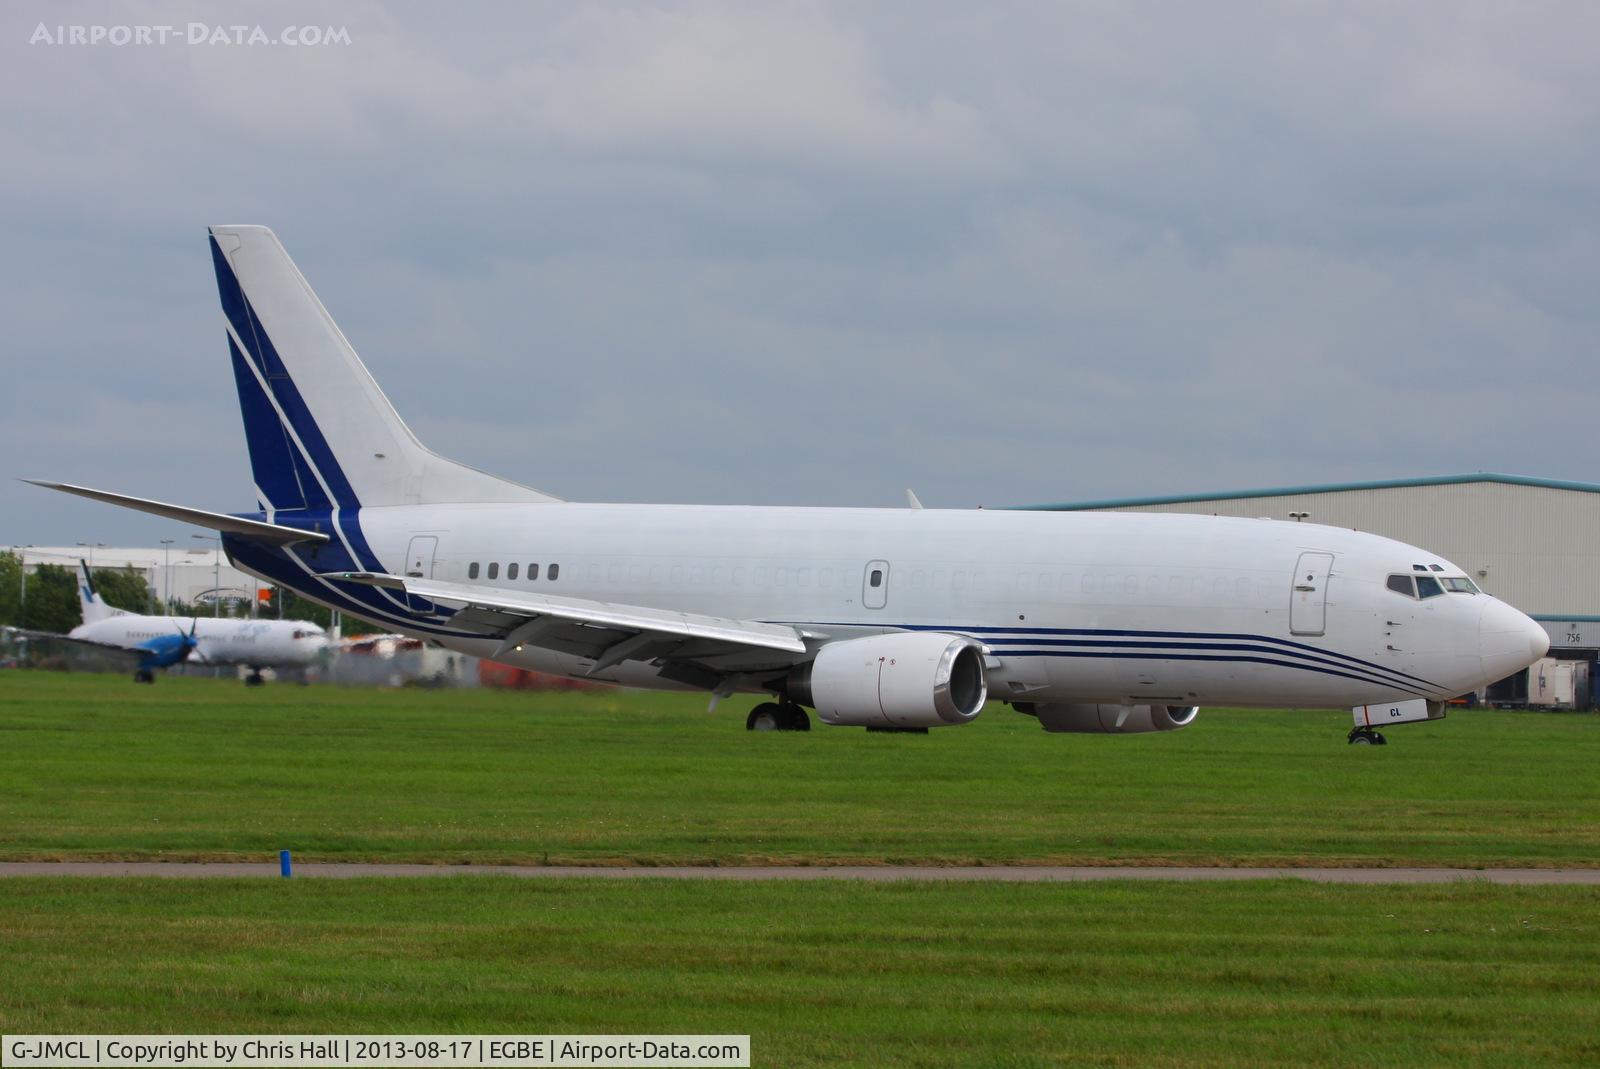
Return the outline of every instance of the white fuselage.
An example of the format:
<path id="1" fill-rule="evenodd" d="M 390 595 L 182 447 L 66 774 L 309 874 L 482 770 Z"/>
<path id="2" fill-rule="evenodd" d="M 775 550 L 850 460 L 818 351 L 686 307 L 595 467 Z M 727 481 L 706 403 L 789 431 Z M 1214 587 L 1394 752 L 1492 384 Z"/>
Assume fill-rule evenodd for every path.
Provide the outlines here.
<path id="1" fill-rule="evenodd" d="M 343 537 L 356 524 L 384 568 L 392 572 L 505 591 L 531 592 L 795 625 L 810 637 L 830 640 L 903 629 L 932 629 L 972 635 L 987 644 L 991 697 L 1039 702 L 1132 702 L 1343 707 L 1407 697 L 1450 698 L 1504 677 L 1542 653 L 1545 636 L 1536 623 L 1491 596 L 1467 590 L 1418 599 L 1386 588 L 1389 575 L 1466 577 L 1461 569 L 1426 551 L 1379 536 L 1313 524 L 1182 515 L 1060 512 L 836 509 L 538 503 L 367 507 L 335 523 Z M 363 613 L 382 625 L 473 655 L 491 655 L 496 642 L 458 634 L 409 611 L 406 594 L 382 590 L 379 610 Z M 584 677 L 594 662 L 531 645 L 500 660 L 545 672 Z M 647 662 L 627 662 L 593 677 L 629 685 L 670 687 Z M 290 554 L 306 574 L 299 592 L 324 601 L 332 588 L 316 579 L 318 551 L 302 548 Z"/>
<path id="2" fill-rule="evenodd" d="M 215 665 L 242 665 L 254 668 L 303 666 L 317 663 L 328 645 L 328 638 L 320 626 L 305 621 L 154 616 L 120 613 L 74 628 L 68 637 L 128 649 L 148 649 L 150 643 L 193 634 L 195 646 L 187 661 Z"/>

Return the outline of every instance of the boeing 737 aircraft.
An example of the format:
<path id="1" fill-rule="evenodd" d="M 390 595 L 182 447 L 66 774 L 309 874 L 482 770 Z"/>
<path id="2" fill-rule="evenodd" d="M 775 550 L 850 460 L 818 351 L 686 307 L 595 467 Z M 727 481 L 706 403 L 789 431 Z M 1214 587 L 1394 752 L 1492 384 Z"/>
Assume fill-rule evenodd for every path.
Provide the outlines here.
<path id="1" fill-rule="evenodd" d="M 973 510 L 667 506 L 570 502 L 442 458 L 422 446 L 398 415 L 272 232 L 260 226 L 215 226 L 209 237 L 258 501 L 256 512 L 227 515 L 54 482 L 41 485 L 218 530 L 236 567 L 339 610 L 464 653 L 553 674 L 656 688 L 770 696 L 747 716 L 750 729 L 806 730 L 808 706 L 826 723 L 905 731 L 968 723 L 995 697 L 1055 732 L 1150 732 L 1185 727 L 1205 704 L 1311 707 L 1418 706 L 1437 716 L 1444 701 L 1524 668 L 1547 651 L 1546 633 L 1527 616 L 1479 590 L 1462 569 L 1430 552 L 1382 537 L 1314 524 L 1184 515 Z"/>
<path id="2" fill-rule="evenodd" d="M 136 682 L 154 682 L 154 670 L 187 662 L 223 666 L 247 665 L 252 670 L 246 681 L 250 686 L 262 683 L 261 669 L 272 667 L 302 667 L 317 663 L 327 648 L 328 639 L 320 625 L 301 621 L 195 617 L 191 619 L 133 614 L 107 605 L 96 591 L 88 565 L 80 561 L 79 593 L 83 622 L 65 637 L 75 641 L 137 653 Z"/>

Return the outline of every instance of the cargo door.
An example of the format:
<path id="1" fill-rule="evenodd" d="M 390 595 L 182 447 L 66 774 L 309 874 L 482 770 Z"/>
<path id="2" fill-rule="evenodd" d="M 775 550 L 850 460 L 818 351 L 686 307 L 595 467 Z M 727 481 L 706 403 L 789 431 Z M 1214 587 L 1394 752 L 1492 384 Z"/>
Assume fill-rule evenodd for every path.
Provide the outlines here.
<path id="1" fill-rule="evenodd" d="M 1305 552 L 1300 555 L 1292 584 L 1290 630 L 1295 635 L 1323 635 L 1325 631 L 1327 588 L 1334 554 L 1321 552 Z"/>

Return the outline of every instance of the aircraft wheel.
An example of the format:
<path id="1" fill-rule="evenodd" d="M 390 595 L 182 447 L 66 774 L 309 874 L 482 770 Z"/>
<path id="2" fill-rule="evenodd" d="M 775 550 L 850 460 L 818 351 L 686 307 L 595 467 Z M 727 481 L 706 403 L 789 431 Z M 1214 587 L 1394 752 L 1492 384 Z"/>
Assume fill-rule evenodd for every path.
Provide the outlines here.
<path id="1" fill-rule="evenodd" d="M 1365 734 L 1358 734 L 1350 737 L 1348 742 L 1353 745 L 1369 745 L 1374 741 Z"/>
<path id="2" fill-rule="evenodd" d="M 747 717 L 746 731 L 775 731 L 784 729 L 785 716 L 783 708 L 775 703 L 762 703 L 753 708 Z"/>
<path id="3" fill-rule="evenodd" d="M 784 714 L 785 722 L 780 729 L 789 731 L 808 732 L 811 728 L 809 717 L 805 710 L 800 705 L 786 704 L 779 707 Z"/>
<path id="4" fill-rule="evenodd" d="M 135 674 L 134 679 L 135 683 L 152 684 L 154 681 L 153 672 L 146 669 L 138 669 Z"/>
<path id="5" fill-rule="evenodd" d="M 1372 744 L 1382 746 L 1387 744 L 1386 737 L 1379 732 L 1375 731 L 1372 734 Z"/>
<path id="6" fill-rule="evenodd" d="M 253 672 L 245 678 L 244 682 L 246 686 L 260 686 L 264 684 L 264 677 L 258 672 Z"/>
<path id="7" fill-rule="evenodd" d="M 1359 727 L 1351 731 L 1348 737 L 1349 744 L 1370 745 L 1386 745 L 1386 740 L 1382 734 L 1369 727 Z"/>

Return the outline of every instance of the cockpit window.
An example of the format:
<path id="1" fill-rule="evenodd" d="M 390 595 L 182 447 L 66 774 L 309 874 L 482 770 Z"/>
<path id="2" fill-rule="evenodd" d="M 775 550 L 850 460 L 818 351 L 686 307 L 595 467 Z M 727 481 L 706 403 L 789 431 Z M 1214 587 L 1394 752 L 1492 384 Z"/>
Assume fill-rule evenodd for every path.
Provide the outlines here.
<path id="1" fill-rule="evenodd" d="M 1455 592 L 1475 594 L 1482 592 L 1471 579 L 1464 577 L 1446 577 L 1441 580 L 1448 592 Z"/>
<path id="2" fill-rule="evenodd" d="M 1441 595 L 1445 593 L 1438 580 L 1429 575 L 1416 576 L 1418 596 L 1423 599 Z"/>
<path id="3" fill-rule="evenodd" d="M 1436 564 L 1430 564 L 1429 569 L 1433 572 L 1443 572 L 1444 570 L 1443 566 Z"/>
<path id="4" fill-rule="evenodd" d="M 1405 574 L 1396 574 L 1388 576 L 1387 585 L 1388 589 L 1409 597 L 1416 597 L 1412 577 Z"/>

